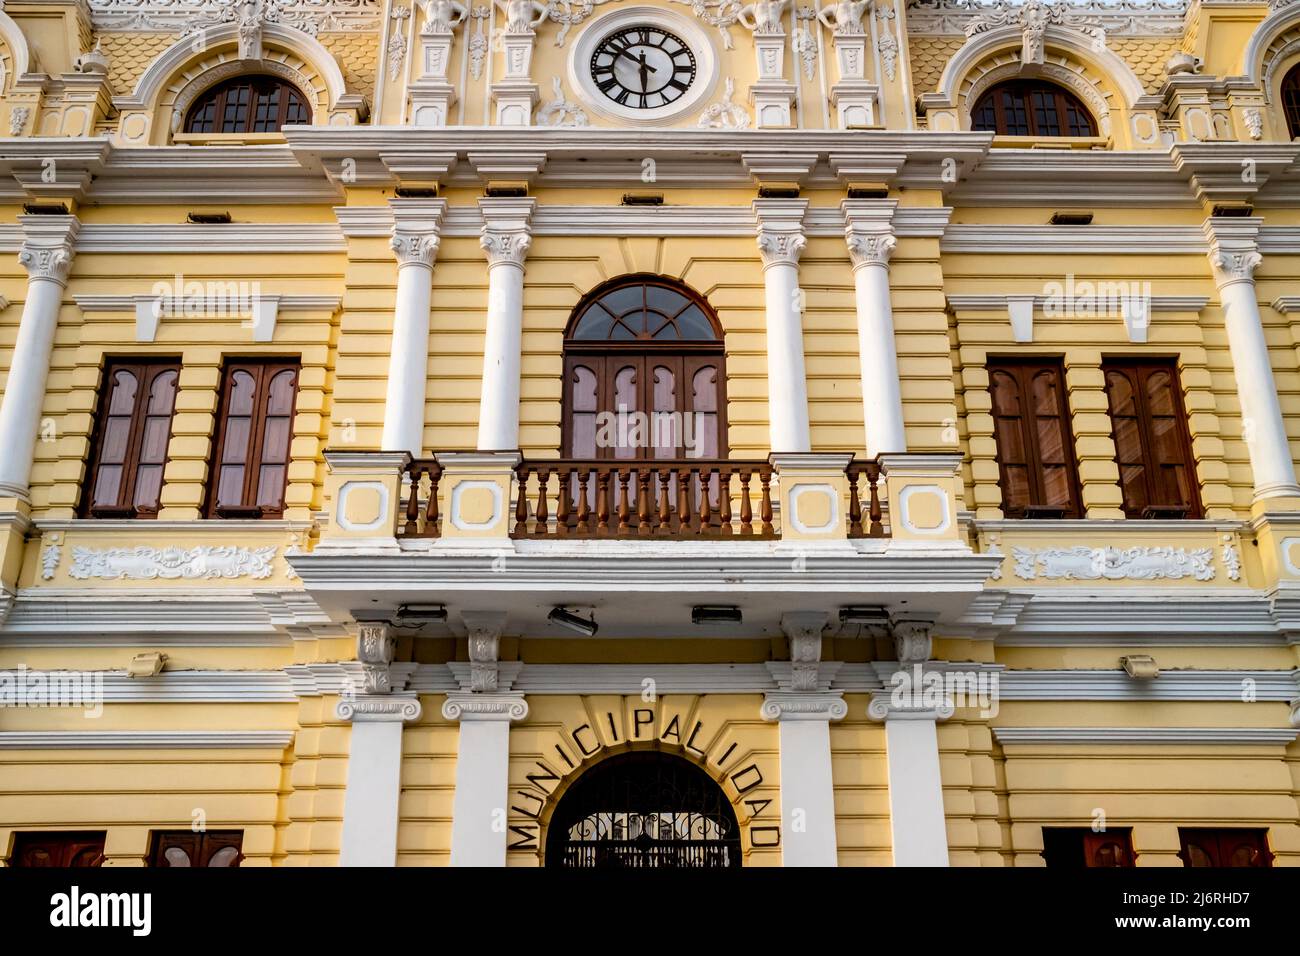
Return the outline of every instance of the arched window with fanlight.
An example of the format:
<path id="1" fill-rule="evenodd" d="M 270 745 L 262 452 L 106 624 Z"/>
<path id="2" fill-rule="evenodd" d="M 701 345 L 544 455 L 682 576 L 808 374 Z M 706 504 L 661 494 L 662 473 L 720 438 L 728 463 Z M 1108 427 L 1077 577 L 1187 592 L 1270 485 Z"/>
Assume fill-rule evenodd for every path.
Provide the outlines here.
<path id="1" fill-rule="evenodd" d="M 1296 64 L 1284 77 L 1281 85 L 1280 98 L 1286 121 L 1289 138 L 1294 139 L 1300 135 L 1300 64 Z"/>
<path id="2" fill-rule="evenodd" d="M 683 284 L 662 276 L 638 275 L 619 278 L 595 289 L 580 302 L 569 323 L 564 344 L 563 441 L 565 458 L 592 460 L 618 460 L 727 457 L 725 353 L 720 324 L 705 298 Z"/>
<path id="3" fill-rule="evenodd" d="M 292 85 L 276 77 L 264 75 L 242 75 L 215 85 L 200 96 L 191 107 L 186 117 L 184 128 L 185 133 L 262 133 L 277 132 L 286 125 L 311 123 L 311 111 L 305 96 Z"/>
<path id="4" fill-rule="evenodd" d="M 1092 114 L 1074 94 L 1059 86 L 1038 80 L 1013 80 L 996 85 L 979 97 L 971 112 L 973 130 L 1000 134 L 1043 137 L 1064 136 L 1090 137 L 1097 135 L 1097 126 Z"/>

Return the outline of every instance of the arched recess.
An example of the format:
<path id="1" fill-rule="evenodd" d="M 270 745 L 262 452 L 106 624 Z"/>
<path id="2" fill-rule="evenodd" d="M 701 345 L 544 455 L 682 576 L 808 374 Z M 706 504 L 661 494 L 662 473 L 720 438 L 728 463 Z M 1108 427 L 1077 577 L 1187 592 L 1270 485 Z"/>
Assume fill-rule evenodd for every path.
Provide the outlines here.
<path id="1" fill-rule="evenodd" d="M 1288 5 L 1274 11 L 1258 25 L 1244 51 L 1242 65 L 1245 78 L 1263 94 L 1270 131 L 1263 134 L 1268 138 L 1289 139 L 1288 126 L 1282 107 L 1281 91 L 1284 78 L 1300 64 L 1300 6 Z"/>
<path id="2" fill-rule="evenodd" d="M 8 92 L 17 78 L 30 71 L 32 64 L 31 53 L 25 36 L 12 18 L 0 10 L 0 92 Z"/>
<path id="3" fill-rule="evenodd" d="M 950 59 L 939 79 L 937 92 L 923 94 L 919 99 L 929 118 L 931 130 L 971 130 L 971 108 L 984 92 L 996 84 L 1014 78 L 1039 78 L 1069 90 L 1087 106 L 1098 124 L 1100 135 L 1109 138 L 1117 149 L 1157 144 L 1159 133 L 1154 111 L 1159 99 L 1146 94 L 1138 77 L 1122 58 L 1083 33 L 1053 24 L 1045 28 L 1043 64 L 1021 62 L 1023 35 L 1020 27 L 1011 23 L 973 35 Z"/>
<path id="4" fill-rule="evenodd" d="M 314 125 L 353 125 L 365 119 L 366 105 L 363 95 L 347 92 L 343 74 L 336 60 L 317 39 L 294 28 L 268 22 L 262 26 L 262 56 L 257 59 L 239 59 L 238 24 L 226 23 L 180 39 L 154 60 L 141 76 L 131 94 L 114 98 L 114 105 L 120 112 L 119 139 L 130 145 L 164 145 L 181 124 L 186 110 L 201 93 L 215 84 L 244 73 L 259 73 L 273 75 L 296 86 L 310 101 Z"/>
<path id="5" fill-rule="evenodd" d="M 720 783 L 699 764 L 668 750 L 636 749 L 607 757 L 585 768 L 572 782 L 554 795 L 543 821 L 543 865 L 554 868 L 593 869 L 705 868 L 730 869 L 743 866 L 743 844 L 738 813 Z"/>

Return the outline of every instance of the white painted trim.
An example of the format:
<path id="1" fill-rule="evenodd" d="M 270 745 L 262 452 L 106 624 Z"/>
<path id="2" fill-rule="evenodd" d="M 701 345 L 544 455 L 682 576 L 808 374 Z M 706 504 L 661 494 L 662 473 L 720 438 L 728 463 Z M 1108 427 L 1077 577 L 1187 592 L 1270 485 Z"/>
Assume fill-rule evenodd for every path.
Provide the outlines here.
<path id="1" fill-rule="evenodd" d="M 5 92 L 5 88 L 12 88 L 13 82 L 28 74 L 34 65 L 29 46 L 25 35 L 19 26 L 10 16 L 0 9 L 0 39 L 4 40 L 12 58 L 9 76 L 4 75 L 0 70 L 0 84 L 4 84 L 0 92 Z"/>
<path id="2" fill-rule="evenodd" d="M 1128 727 L 993 727 L 992 731 L 995 739 L 1003 745 L 1026 744 L 1084 744 L 1107 745 L 1150 744 L 1167 745 L 1266 745 L 1287 746 L 1300 734 L 1300 729 L 1266 728 Z"/>
<path id="3" fill-rule="evenodd" d="M 293 742 L 294 732 L 290 730 L 121 730 L 117 731 L 0 731 L 0 749 L 269 749 L 282 750 Z"/>
<path id="4" fill-rule="evenodd" d="M 256 223 L 202 224 L 184 223 L 124 224 L 93 224 L 82 227 L 76 246 L 78 252 L 134 254 L 145 253 L 250 253 L 287 252 L 316 253 L 346 252 L 347 244 L 338 225 L 329 223 Z"/>
<path id="5" fill-rule="evenodd" d="M 954 253 L 1039 254 L 1206 254 L 1209 247 L 1200 226 L 1161 226 L 1157 225 L 1085 226 L 1074 227 L 1030 224 L 955 224 L 948 227 L 940 243 L 940 251 Z"/>

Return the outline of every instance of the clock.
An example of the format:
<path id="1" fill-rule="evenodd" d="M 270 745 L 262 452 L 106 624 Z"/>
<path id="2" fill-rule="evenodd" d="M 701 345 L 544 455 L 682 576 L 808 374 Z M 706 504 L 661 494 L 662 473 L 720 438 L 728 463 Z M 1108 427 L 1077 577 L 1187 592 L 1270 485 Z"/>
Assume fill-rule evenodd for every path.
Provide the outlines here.
<path id="1" fill-rule="evenodd" d="M 649 24 L 638 24 L 617 29 L 602 36 L 591 55 L 589 67 L 591 81 L 602 96 L 621 107 L 639 110 L 655 110 L 672 104 L 690 92 L 697 76 L 696 58 L 690 46 L 677 35 L 662 27 Z"/>

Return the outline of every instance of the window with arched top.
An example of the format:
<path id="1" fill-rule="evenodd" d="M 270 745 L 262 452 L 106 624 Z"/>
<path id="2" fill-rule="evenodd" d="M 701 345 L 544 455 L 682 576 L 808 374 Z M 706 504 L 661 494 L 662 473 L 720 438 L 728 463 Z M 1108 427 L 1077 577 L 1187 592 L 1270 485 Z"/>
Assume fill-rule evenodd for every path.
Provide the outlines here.
<path id="1" fill-rule="evenodd" d="M 585 297 L 572 314 L 564 344 L 563 440 L 564 457 L 578 459 L 657 459 L 726 457 L 726 377 L 722 328 L 708 302 L 691 288 L 665 277 L 637 274 L 605 283 Z"/>
<path id="2" fill-rule="evenodd" d="M 981 95 L 971 112 L 973 130 L 1000 134 L 1044 137 L 1057 136 L 1097 136 L 1097 125 L 1091 113 L 1073 93 L 1051 83 L 1035 80 L 1013 80 L 996 85 Z"/>
<path id="3" fill-rule="evenodd" d="M 1293 139 L 1300 135 L 1300 64 L 1296 64 L 1284 77 L 1281 85 L 1280 98 L 1287 125 L 1289 137 Z"/>
<path id="4" fill-rule="evenodd" d="M 263 75 L 243 75 L 220 83 L 199 96 L 189 110 L 184 127 L 185 133 L 253 133 L 276 132 L 286 125 L 311 123 L 311 111 L 306 98 L 294 86 L 276 77 Z"/>

